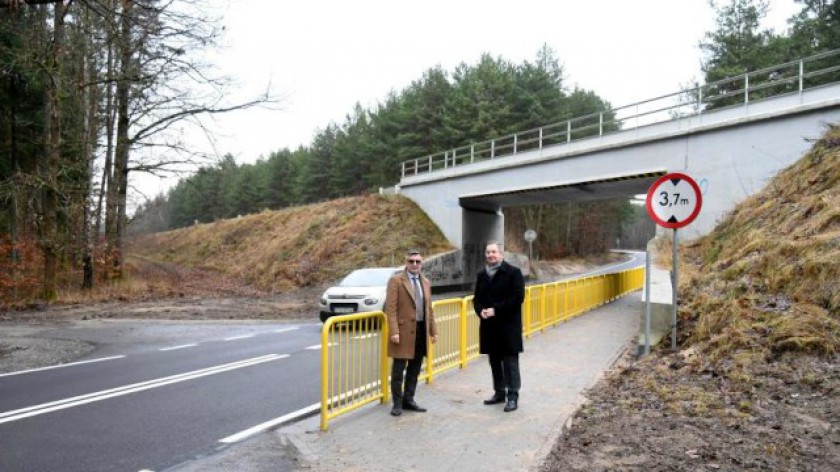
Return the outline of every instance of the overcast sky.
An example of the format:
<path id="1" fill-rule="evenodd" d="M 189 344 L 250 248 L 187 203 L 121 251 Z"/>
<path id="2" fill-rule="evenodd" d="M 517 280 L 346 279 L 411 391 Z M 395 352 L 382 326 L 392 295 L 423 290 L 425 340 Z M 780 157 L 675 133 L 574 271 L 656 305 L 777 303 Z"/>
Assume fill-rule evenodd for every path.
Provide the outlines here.
<path id="1" fill-rule="evenodd" d="M 276 94 L 283 97 L 279 111 L 251 110 L 216 119 L 217 144 L 214 150 L 219 157 L 230 152 L 239 163 L 250 162 L 283 148 L 310 144 L 315 132 L 333 122 L 341 124 L 357 102 L 369 110 L 384 100 L 391 89 L 398 92 L 436 65 L 451 73 L 459 63 L 475 64 L 484 52 L 519 65 L 526 60 L 533 62 L 543 43 L 552 48 L 564 67 L 566 84 L 592 90 L 616 107 L 676 91 L 700 75 L 701 53 L 698 46 L 705 33 L 714 30 L 714 12 L 706 0 L 497 1 L 427 0 L 423 2 L 311 0 L 291 2 L 269 0 L 207 0 L 216 5 L 226 27 L 217 61 L 218 70 L 234 79 L 243 98 L 257 94 L 271 83 Z M 800 9 L 792 0 L 773 0 L 766 25 L 782 32 L 786 27 L 785 20 Z M 172 187 L 176 180 L 136 179 L 135 183 L 147 197 Z M 190 141 L 195 149 L 212 149 L 197 133 Z"/>

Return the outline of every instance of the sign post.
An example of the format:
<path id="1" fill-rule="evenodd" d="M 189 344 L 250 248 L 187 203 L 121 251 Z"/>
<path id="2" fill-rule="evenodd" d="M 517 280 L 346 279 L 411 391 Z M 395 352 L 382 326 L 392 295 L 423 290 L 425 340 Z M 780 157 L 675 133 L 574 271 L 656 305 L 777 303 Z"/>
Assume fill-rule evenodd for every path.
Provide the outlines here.
<path id="1" fill-rule="evenodd" d="M 529 246 L 529 265 L 533 264 L 532 245 L 533 241 L 537 238 L 537 232 L 531 229 L 527 229 L 524 234 L 524 239 L 528 242 Z"/>
<path id="2" fill-rule="evenodd" d="M 669 173 L 658 179 L 650 188 L 647 194 L 646 205 L 648 213 L 657 224 L 664 227 L 673 229 L 673 259 L 672 282 L 672 301 L 671 344 L 672 350 L 676 348 L 678 268 L 678 229 L 691 223 L 698 215 L 702 206 L 702 194 L 698 185 L 691 177 L 683 173 Z M 650 287 L 648 282 L 646 289 L 648 304 L 650 297 Z M 648 330 L 650 320 L 646 318 L 646 326 Z"/>

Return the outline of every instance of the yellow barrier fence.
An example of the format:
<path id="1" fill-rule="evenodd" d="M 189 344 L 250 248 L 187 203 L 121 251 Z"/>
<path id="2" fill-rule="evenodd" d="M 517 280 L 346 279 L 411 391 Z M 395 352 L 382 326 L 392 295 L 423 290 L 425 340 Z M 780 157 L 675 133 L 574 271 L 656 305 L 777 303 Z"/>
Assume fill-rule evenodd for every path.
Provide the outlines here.
<path id="1" fill-rule="evenodd" d="M 390 397 L 389 386 L 390 363 L 387 354 L 388 326 L 383 312 L 372 312 L 332 317 L 326 321 L 322 329 L 321 392 L 321 430 L 327 430 L 329 420 L 372 402 L 386 403 Z M 523 334 L 526 338 L 633 291 L 641 289 L 644 282 L 644 267 L 619 272 L 528 286 L 523 304 Z M 430 384 L 436 375 L 457 367 L 462 368 L 479 356 L 478 318 L 474 313 L 472 295 L 462 298 L 433 301 L 438 333 L 437 343 L 431 345 L 420 377 Z"/>
<path id="2" fill-rule="evenodd" d="M 326 430 L 330 419 L 375 401 L 385 402 L 389 396 L 387 352 L 388 326 L 383 312 L 371 312 L 331 317 L 324 324 L 322 329 L 321 352 L 321 429 Z"/>

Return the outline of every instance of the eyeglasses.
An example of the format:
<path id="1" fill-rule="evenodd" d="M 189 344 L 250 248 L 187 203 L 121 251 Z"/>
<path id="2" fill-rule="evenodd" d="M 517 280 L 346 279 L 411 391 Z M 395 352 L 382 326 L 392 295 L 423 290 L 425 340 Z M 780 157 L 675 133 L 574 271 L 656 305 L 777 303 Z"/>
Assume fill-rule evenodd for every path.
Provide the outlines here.
<path id="1" fill-rule="evenodd" d="M 412 264 L 422 264 L 422 260 L 407 259 L 407 263 Z"/>

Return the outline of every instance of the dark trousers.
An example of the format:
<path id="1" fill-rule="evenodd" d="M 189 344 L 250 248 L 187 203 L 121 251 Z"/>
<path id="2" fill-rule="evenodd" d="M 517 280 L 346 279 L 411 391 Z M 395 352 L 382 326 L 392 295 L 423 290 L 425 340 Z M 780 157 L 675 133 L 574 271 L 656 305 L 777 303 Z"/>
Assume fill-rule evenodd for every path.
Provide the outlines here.
<path id="1" fill-rule="evenodd" d="M 518 398 L 518 392 L 521 386 L 521 382 L 518 359 L 519 355 L 515 354 L 489 354 L 488 357 L 492 373 L 494 390 L 498 393 L 504 393 L 507 388 L 507 394 L 509 398 Z"/>
<path id="2" fill-rule="evenodd" d="M 417 336 L 415 340 L 415 354 L 413 359 L 393 359 L 391 374 L 391 387 L 392 397 L 395 404 L 402 402 L 404 397 L 407 401 L 413 399 L 415 394 L 419 375 L 422 366 L 423 358 L 426 354 L 426 333 L 425 322 L 417 322 Z"/>

